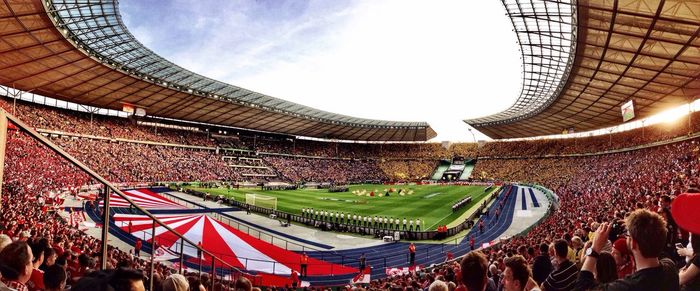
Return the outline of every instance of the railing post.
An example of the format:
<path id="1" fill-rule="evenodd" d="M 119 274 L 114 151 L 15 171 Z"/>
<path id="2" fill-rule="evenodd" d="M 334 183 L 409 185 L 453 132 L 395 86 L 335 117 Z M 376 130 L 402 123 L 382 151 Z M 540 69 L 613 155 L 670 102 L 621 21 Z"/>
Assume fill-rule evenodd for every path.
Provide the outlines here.
<path id="1" fill-rule="evenodd" d="M 178 273 L 181 274 L 183 274 L 184 255 L 184 239 L 182 238 L 181 237 L 180 254 L 179 271 Z"/>
<path id="2" fill-rule="evenodd" d="M 107 263 L 109 260 L 108 244 L 109 234 L 110 219 L 109 215 L 110 209 L 110 188 L 105 184 L 103 184 L 104 189 L 104 193 L 103 220 L 102 243 L 102 253 L 101 266 L 102 270 L 107 270 Z M 99 210 L 99 202 L 96 206 Z"/>
<path id="3" fill-rule="evenodd" d="M 152 223 L 151 243 L 151 247 L 150 270 L 150 276 L 149 283 L 150 287 L 149 290 L 153 290 L 154 267 L 154 259 L 156 251 L 155 246 L 156 246 L 155 239 L 155 229 L 156 227 L 155 220 L 153 220 Z"/>
<path id="4" fill-rule="evenodd" d="M 199 246 L 196 247 L 198 247 L 197 252 L 198 250 L 199 264 L 199 271 L 198 276 L 201 283 L 202 273 L 202 258 L 203 254 L 199 248 Z"/>
<path id="5" fill-rule="evenodd" d="M 211 285 L 211 289 L 209 290 L 214 290 L 214 286 L 216 278 L 216 277 L 215 259 L 213 255 L 212 258 L 212 272 Z"/>

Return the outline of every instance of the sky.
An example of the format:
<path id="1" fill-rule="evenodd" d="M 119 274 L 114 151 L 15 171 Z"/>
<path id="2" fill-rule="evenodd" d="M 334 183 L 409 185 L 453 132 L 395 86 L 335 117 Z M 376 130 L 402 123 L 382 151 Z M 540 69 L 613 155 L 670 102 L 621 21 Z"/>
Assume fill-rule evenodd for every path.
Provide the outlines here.
<path id="1" fill-rule="evenodd" d="M 519 48 L 513 28 L 500 1 L 435 0 L 431 1 L 405 0 L 330 1 L 236 0 L 223 1 L 205 0 L 120 0 L 120 11 L 127 27 L 144 45 L 163 57 L 193 72 L 257 92 L 331 112 L 365 118 L 401 121 L 427 121 L 439 135 L 430 141 L 470 141 L 474 139 L 462 119 L 479 117 L 499 112 L 511 106 L 520 94 L 522 73 Z M 487 139 L 484 135 L 477 133 L 476 140 Z"/>

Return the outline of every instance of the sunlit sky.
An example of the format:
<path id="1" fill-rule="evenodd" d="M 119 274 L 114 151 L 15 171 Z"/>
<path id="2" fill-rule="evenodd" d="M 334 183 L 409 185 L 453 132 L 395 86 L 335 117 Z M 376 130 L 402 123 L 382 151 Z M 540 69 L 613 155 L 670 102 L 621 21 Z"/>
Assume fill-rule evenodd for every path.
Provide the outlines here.
<path id="1" fill-rule="evenodd" d="M 431 141 L 473 141 L 467 126 L 462 120 L 496 113 L 509 107 L 519 95 L 521 84 L 521 62 L 515 35 L 500 1 L 475 1 L 453 0 L 427 1 L 405 0 L 331 1 L 249 1 L 121 0 L 120 10 L 128 29 L 146 46 L 167 59 L 191 71 L 251 90 L 335 113 L 373 119 L 429 122 L 439 135 Z M 477 134 L 476 139 L 485 139 L 483 135 Z"/>

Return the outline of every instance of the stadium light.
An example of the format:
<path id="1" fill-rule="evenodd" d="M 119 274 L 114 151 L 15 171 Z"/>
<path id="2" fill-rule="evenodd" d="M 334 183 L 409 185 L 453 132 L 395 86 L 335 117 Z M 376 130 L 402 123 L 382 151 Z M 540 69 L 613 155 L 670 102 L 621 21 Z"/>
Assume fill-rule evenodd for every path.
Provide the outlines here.
<path id="1" fill-rule="evenodd" d="M 471 134 L 473 138 L 474 142 L 475 143 L 476 143 L 476 139 L 474 134 L 472 130 L 472 128 L 468 128 L 468 130 Z"/>

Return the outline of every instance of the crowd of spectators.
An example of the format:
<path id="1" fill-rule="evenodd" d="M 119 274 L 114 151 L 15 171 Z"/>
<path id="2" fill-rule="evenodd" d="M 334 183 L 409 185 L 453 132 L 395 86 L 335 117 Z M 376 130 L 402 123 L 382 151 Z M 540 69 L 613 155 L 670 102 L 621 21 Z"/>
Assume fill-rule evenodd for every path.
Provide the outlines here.
<path id="1" fill-rule="evenodd" d="M 700 112 L 695 112 L 690 115 L 691 122 L 689 127 L 687 118 L 682 118 L 674 122 L 666 122 L 617 133 L 579 138 L 528 140 L 513 142 L 487 142 L 478 151 L 478 156 L 499 157 L 517 156 L 526 157 L 536 157 L 546 155 L 553 155 L 587 153 L 592 153 L 633 147 L 683 136 L 690 132 L 694 133 L 700 131 Z"/>
<path id="2" fill-rule="evenodd" d="M 397 181 L 413 181 L 430 179 L 429 175 L 430 175 L 437 165 L 436 160 L 429 159 L 425 160 L 382 160 L 377 163 L 379 167 L 390 180 Z"/>
<path id="3" fill-rule="evenodd" d="M 212 151 L 151 145 L 84 138 L 56 138 L 51 140 L 66 150 L 72 155 L 102 176 L 113 182 L 143 182 L 166 181 L 205 181 L 218 180 L 233 181 L 242 180 L 241 175 L 244 171 L 230 166 L 218 155 Z"/>
<path id="4" fill-rule="evenodd" d="M 230 156 L 224 156 L 224 162 L 230 167 L 232 167 L 235 171 L 237 173 L 244 177 L 258 176 L 269 177 L 274 177 L 278 176 L 278 173 L 260 158 L 249 158 Z"/>
<path id="5" fill-rule="evenodd" d="M 700 143 L 695 139 L 656 147 L 613 154 L 579 157 L 535 158 L 539 155 L 597 151 L 636 145 L 687 134 L 688 128 L 657 126 L 644 129 L 614 135 L 575 140 L 558 140 L 487 143 L 482 155 L 530 156 L 522 159 L 480 159 L 473 172 L 482 179 L 539 183 L 557 193 L 561 206 L 525 235 L 512 238 L 496 246 L 470 253 L 459 263 L 449 262 L 427 272 L 413 272 L 407 275 L 372 281 L 367 287 L 371 289 L 439 290 L 443 286 L 464 290 L 533 290 L 538 286 L 545 290 L 582 290 L 631 274 L 645 276 L 634 271 L 656 260 L 660 280 L 646 287 L 657 291 L 660 281 L 664 290 L 674 290 L 672 280 L 679 281 L 690 290 L 697 290 L 698 279 L 682 272 L 679 280 L 677 267 L 687 262 L 681 255 L 689 257 L 689 266 L 697 266 L 698 258 L 695 252 L 677 248 L 675 244 L 688 245 L 691 235 L 677 227 L 670 216 L 670 203 L 676 195 L 700 184 Z M 11 130 L 8 135 L 0 230 L 11 239 L 28 242 L 36 258 L 41 258 L 38 268 L 52 260 L 70 270 L 69 282 L 74 285 L 80 277 L 99 265 L 99 241 L 70 226 L 45 204 L 56 199 L 55 191 L 67 191 L 92 182 L 87 176 L 19 131 Z M 55 138 L 57 143 L 101 174 L 114 181 L 234 180 L 241 175 L 215 152 L 186 150 L 178 148 L 80 138 Z M 385 169 L 403 169 L 399 163 L 384 168 L 380 165 L 409 152 L 412 158 L 433 158 L 450 152 L 438 144 L 394 145 L 371 145 L 357 144 L 338 146 L 296 140 L 290 151 L 325 156 L 379 153 L 388 159 L 381 163 L 371 160 L 264 156 L 263 161 L 279 170 L 282 175 L 292 181 L 347 182 L 389 179 Z M 84 130 L 65 121 L 74 118 L 47 111 L 23 112 L 19 115 L 32 118 L 33 124 L 64 130 Z M 125 252 L 110 247 L 110 266 L 149 272 L 149 264 Z M 256 147 L 289 152 L 289 147 L 282 142 L 256 142 Z M 156 271 L 159 278 L 167 277 L 172 271 L 159 264 Z M 5 282 L 14 276 L 2 268 Z M 587 253 L 588 249 L 594 250 L 596 265 Z M 471 153 L 470 146 L 460 147 L 460 151 Z M 87 133 L 105 129 L 83 128 Z"/>
<path id="6" fill-rule="evenodd" d="M 140 124 L 134 119 L 100 115 L 77 111 L 57 108 L 19 101 L 14 104 L 7 98 L 0 98 L 0 107 L 20 118 L 20 119 L 36 129 L 41 129 L 112 138 L 119 138 L 143 141 L 150 141 L 164 143 L 180 144 L 215 147 L 214 141 L 208 137 L 207 132 L 199 131 L 150 126 Z"/>
<path id="7" fill-rule="evenodd" d="M 166 143 L 215 147 L 220 146 L 237 148 L 261 152 L 336 158 L 420 160 L 425 159 L 451 159 L 456 156 L 467 158 L 486 157 L 520 156 L 535 157 L 539 156 L 597 152 L 632 147 L 682 136 L 700 130 L 700 112 L 690 114 L 690 123 L 686 118 L 613 134 L 579 138 L 535 140 L 512 142 L 486 142 L 481 147 L 476 143 L 452 143 L 444 146 L 439 143 L 352 143 L 310 140 L 271 135 L 261 135 L 243 132 L 210 135 L 208 131 L 217 129 L 202 128 L 187 123 L 179 127 L 151 120 L 147 124 L 135 118 L 125 118 L 95 114 L 57 108 L 19 101 L 14 104 L 7 98 L 0 98 L 0 105 L 37 129 L 42 129 L 112 138 L 119 138 Z M 219 139 L 212 136 L 231 137 Z"/>
<path id="8" fill-rule="evenodd" d="M 72 286 L 74 290 L 97 290 L 94 285 L 85 286 L 81 279 L 87 277 L 101 265 L 101 244 L 99 239 L 89 236 L 75 225 L 69 223 L 58 213 L 63 210 L 58 207 L 61 203 L 59 194 L 69 194 L 72 190 L 92 182 L 86 174 L 21 131 L 9 129 L 7 142 L 2 200 L 2 206 L 0 213 L 0 290 L 66 290 Z M 107 265 L 111 272 L 104 272 L 101 276 L 117 272 L 116 279 L 122 278 L 129 273 L 136 276 L 145 286 L 149 286 L 150 261 L 141 259 L 128 252 L 108 246 L 109 258 Z M 164 290 L 160 287 L 162 280 L 177 271 L 157 262 L 154 269 L 156 290 Z M 213 290 L 208 275 L 203 275 L 200 282 L 198 274 L 185 274 L 191 286 L 195 286 L 193 290 L 199 290 L 200 284 L 208 290 Z M 224 290 L 230 282 L 225 282 L 226 286 L 219 282 L 217 290 Z"/>
<path id="9" fill-rule="evenodd" d="M 670 220 L 670 212 L 667 208 L 672 198 L 700 182 L 699 171 L 700 143 L 693 140 L 623 153 L 586 157 L 529 159 L 479 160 L 474 171 L 487 178 L 509 181 L 536 182 L 551 189 L 558 195 L 561 202 L 561 207 L 524 236 L 514 238 L 504 243 L 494 259 L 499 261 L 509 254 L 521 254 L 533 265 L 538 255 L 549 252 L 548 257 L 555 262 L 564 262 L 561 252 L 555 252 L 557 243 L 564 243 L 568 248 L 564 256 L 580 269 L 585 257 L 583 253 L 586 247 L 592 244 L 593 234 L 600 225 L 611 224 L 606 248 L 612 255 L 619 273 L 614 278 L 629 274 L 635 270 L 630 267 L 630 251 L 624 243 L 617 243 L 617 239 L 625 235 L 625 219 L 636 209 L 647 209 L 661 214 L 668 223 L 668 237 L 648 237 L 644 239 L 663 241 L 663 256 L 679 261 L 675 243 L 687 244 L 689 233 L 680 231 Z M 540 274 L 538 283 L 544 283 L 547 278 L 540 269 L 533 266 L 534 275 Z M 574 290 L 573 284 L 564 288 L 545 288 L 549 290 Z"/>
<path id="10" fill-rule="evenodd" d="M 386 180 L 386 177 L 374 161 L 366 160 L 347 160 L 325 159 L 273 156 L 267 156 L 263 159 L 275 168 L 286 178 L 293 182 L 322 182 L 345 183 Z"/>

